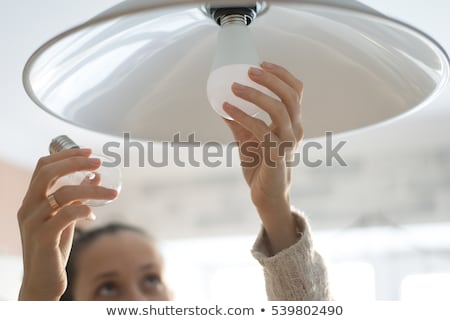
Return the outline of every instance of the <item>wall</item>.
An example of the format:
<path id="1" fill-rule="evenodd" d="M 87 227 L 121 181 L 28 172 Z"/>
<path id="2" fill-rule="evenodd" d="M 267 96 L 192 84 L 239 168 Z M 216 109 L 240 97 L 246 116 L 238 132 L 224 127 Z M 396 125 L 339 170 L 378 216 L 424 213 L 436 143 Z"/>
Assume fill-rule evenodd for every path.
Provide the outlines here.
<path id="1" fill-rule="evenodd" d="M 29 170 L 18 167 L 4 161 L 0 160 L 0 227 L 0 253 L 20 254 L 20 237 L 16 215 L 26 191 L 31 175 L 31 171 Z"/>

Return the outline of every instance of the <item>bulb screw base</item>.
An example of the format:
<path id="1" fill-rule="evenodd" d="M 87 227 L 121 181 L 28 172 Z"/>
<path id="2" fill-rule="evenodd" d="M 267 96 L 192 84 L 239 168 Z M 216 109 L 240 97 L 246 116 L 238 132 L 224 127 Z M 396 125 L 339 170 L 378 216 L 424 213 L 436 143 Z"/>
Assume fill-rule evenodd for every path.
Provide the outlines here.
<path id="1" fill-rule="evenodd" d="M 246 25 L 250 25 L 255 18 L 266 11 L 268 6 L 265 1 L 256 1 L 240 4 L 237 6 L 229 6 L 231 7 L 223 6 L 216 6 L 208 4 L 202 6 L 203 13 L 211 18 L 220 26 L 222 26 L 231 22 L 236 23 L 236 22 L 243 23 Z"/>
<path id="2" fill-rule="evenodd" d="M 65 150 L 69 149 L 80 148 L 74 141 L 67 136 L 65 135 L 60 135 L 52 140 L 49 146 L 49 150 L 50 154 L 52 154 Z"/>
<path id="3" fill-rule="evenodd" d="M 244 23 L 246 25 L 250 25 L 250 24 L 256 16 L 256 7 L 252 8 L 251 6 L 247 8 L 218 8 L 214 10 L 213 15 L 214 20 L 221 26 L 231 23 L 240 22 Z"/>
<path id="4" fill-rule="evenodd" d="M 222 27 L 226 25 L 233 24 L 238 24 L 247 25 L 247 20 L 246 16 L 238 14 L 231 14 L 229 15 L 225 15 L 221 17 L 220 18 L 220 24 Z"/>

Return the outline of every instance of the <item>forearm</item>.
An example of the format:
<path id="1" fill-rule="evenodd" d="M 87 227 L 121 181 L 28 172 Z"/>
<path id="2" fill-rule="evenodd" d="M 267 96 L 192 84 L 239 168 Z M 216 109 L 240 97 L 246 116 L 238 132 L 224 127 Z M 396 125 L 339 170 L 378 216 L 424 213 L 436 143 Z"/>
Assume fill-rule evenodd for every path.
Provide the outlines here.
<path id="1" fill-rule="evenodd" d="M 287 202 L 281 202 L 276 206 L 269 208 L 270 207 L 257 208 L 258 213 L 262 221 L 263 226 L 266 233 L 270 248 L 271 255 L 274 255 L 283 250 L 291 246 L 297 242 L 299 237 L 299 231 L 293 215 L 292 216 L 291 207 Z"/>

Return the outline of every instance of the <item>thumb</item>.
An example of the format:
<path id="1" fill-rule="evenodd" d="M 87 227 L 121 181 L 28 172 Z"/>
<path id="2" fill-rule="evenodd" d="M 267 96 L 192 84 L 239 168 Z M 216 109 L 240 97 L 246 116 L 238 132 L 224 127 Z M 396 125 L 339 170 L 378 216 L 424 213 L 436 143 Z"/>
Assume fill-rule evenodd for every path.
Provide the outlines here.
<path id="1" fill-rule="evenodd" d="M 254 139 L 254 135 L 236 121 L 223 118 L 225 122 L 230 129 L 236 142 L 239 144 L 249 140 Z"/>

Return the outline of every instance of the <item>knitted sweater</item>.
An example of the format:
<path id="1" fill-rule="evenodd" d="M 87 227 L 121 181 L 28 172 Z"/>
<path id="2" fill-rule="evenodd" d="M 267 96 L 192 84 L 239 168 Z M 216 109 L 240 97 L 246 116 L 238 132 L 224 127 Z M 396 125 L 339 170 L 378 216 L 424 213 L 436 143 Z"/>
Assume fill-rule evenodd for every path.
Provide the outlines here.
<path id="1" fill-rule="evenodd" d="M 299 301 L 304 300 L 308 301 L 331 300 L 331 297 L 328 285 L 328 279 L 326 267 L 321 256 L 314 251 L 309 226 L 305 217 L 302 213 L 294 211 L 294 213 L 300 234 L 299 240 L 293 245 L 288 248 L 281 251 L 274 256 L 270 256 L 267 237 L 263 228 L 259 233 L 252 250 L 253 255 L 263 267 L 267 294 L 269 300 L 284 301 Z"/>

